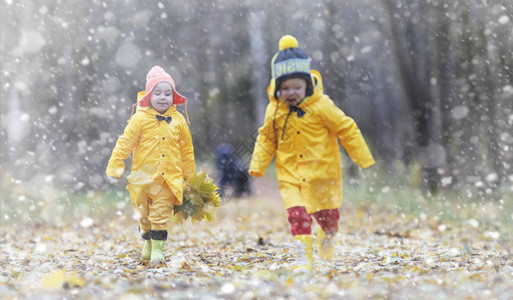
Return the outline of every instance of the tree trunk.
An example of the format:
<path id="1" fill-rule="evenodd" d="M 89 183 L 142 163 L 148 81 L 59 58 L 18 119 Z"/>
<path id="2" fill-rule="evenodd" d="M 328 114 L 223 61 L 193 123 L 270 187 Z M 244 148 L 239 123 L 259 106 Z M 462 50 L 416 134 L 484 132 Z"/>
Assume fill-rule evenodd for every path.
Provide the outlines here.
<path id="1" fill-rule="evenodd" d="M 248 30 L 249 32 L 251 45 L 250 50 L 253 61 L 252 64 L 253 83 L 254 107 L 256 114 L 255 119 L 256 121 L 255 128 L 259 127 L 262 123 L 264 119 L 266 106 L 269 102 L 267 96 L 267 86 L 268 82 L 267 77 L 266 67 L 270 67 L 270 61 L 267 57 L 265 49 L 264 30 L 264 16 L 262 12 L 262 4 L 259 2 L 255 2 L 249 14 Z"/>
<path id="2" fill-rule="evenodd" d="M 394 1 L 389 0 L 384 2 L 391 23 L 393 51 L 398 62 L 399 76 L 409 102 L 410 114 L 413 120 L 417 153 L 421 167 L 421 183 L 427 191 L 432 193 L 436 192 L 439 180 L 438 168 L 442 162 L 437 154 L 431 151 L 441 149 L 434 138 L 437 134 L 432 127 L 436 117 L 435 111 L 436 105 L 430 90 L 431 68 L 431 59 L 429 55 L 428 26 L 425 18 L 426 10 L 421 4 L 413 4 L 409 7 L 404 3 L 400 4 L 411 13 L 409 21 L 403 24 L 397 24 L 394 15 L 402 15 L 400 10 Z"/>

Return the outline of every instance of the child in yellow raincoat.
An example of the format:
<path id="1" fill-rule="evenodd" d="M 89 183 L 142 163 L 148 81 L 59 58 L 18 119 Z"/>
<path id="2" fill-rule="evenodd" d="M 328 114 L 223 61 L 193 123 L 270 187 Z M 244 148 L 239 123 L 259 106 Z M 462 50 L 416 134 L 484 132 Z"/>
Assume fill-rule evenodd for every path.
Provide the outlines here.
<path id="1" fill-rule="evenodd" d="M 193 147 L 191 135 L 187 122 L 181 113 L 177 111 L 176 105 L 186 104 L 186 99 L 177 92 L 172 77 L 159 66 L 154 66 L 146 76 L 146 91 L 139 93 L 138 109 L 133 115 L 123 133 L 117 141 L 108 164 L 106 172 L 107 176 L 118 178 L 123 174 L 125 167 L 125 160 L 133 153 L 131 172 L 127 179 L 128 183 L 127 187 L 138 218 L 142 237 L 145 241 L 142 252 L 142 258 L 151 260 L 151 264 L 159 264 L 164 262 L 163 246 L 168 234 L 167 229 L 172 213 L 173 205 L 182 204 L 184 179 L 195 173 L 195 165 Z"/>
<path id="2" fill-rule="evenodd" d="M 257 177 L 261 177 L 274 157 L 282 200 L 287 211 L 292 234 L 302 250 L 298 252 L 298 268 L 311 271 L 313 267 L 311 225 L 313 216 L 319 225 L 318 237 L 319 254 L 322 259 L 330 260 L 334 254 L 333 237 L 338 232 L 339 208 L 342 202 L 342 175 L 338 139 L 353 161 L 363 169 L 374 164 L 374 159 L 357 125 L 353 119 L 344 114 L 323 91 L 323 85 L 320 73 L 310 69 L 310 62 L 305 52 L 299 48 L 297 40 L 293 36 L 287 35 L 279 40 L 279 52 L 272 58 L 272 78 L 267 91 L 270 102 L 267 107 L 263 126 L 259 130 L 250 164 L 249 173 Z"/>

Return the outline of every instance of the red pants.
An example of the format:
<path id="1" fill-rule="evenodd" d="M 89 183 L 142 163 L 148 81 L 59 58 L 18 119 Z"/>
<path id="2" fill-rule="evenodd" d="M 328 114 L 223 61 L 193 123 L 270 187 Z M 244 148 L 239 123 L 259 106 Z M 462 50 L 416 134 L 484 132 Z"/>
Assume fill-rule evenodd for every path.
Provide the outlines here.
<path id="1" fill-rule="evenodd" d="M 312 219 L 311 215 L 307 214 L 305 207 L 299 206 L 295 206 L 287 209 L 288 215 L 288 220 L 291 226 L 291 232 L 293 236 L 298 235 L 307 235 L 311 234 L 311 229 Z M 332 234 L 336 233 L 338 229 L 339 211 L 336 209 L 328 209 L 315 212 L 313 215 L 316 220 L 318 224 L 326 234 Z"/>

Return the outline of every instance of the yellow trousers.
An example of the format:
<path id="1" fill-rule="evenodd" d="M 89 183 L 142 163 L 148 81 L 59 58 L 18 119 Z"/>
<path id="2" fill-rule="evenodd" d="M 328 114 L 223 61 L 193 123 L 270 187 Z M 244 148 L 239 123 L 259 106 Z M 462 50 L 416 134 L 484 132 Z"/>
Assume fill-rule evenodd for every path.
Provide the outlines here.
<path id="1" fill-rule="evenodd" d="M 167 226 L 171 219 L 173 205 L 178 204 L 178 201 L 176 197 L 162 178 L 157 178 L 151 183 L 137 187 L 129 186 L 129 192 L 134 192 L 138 189 L 138 199 L 131 199 L 135 207 L 135 212 L 139 221 L 141 233 L 145 233 L 151 230 L 167 230 Z"/>

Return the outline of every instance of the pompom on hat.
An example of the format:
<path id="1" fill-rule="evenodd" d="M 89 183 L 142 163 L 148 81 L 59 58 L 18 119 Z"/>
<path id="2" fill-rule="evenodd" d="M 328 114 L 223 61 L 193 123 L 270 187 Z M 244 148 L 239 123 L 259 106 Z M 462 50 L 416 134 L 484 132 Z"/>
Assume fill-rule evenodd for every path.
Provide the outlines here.
<path id="1" fill-rule="evenodd" d="M 279 52 L 273 57 L 271 65 L 272 69 L 272 76 L 275 81 L 275 88 L 274 97 L 278 99 L 277 93 L 282 82 L 291 78 L 304 78 L 307 84 L 306 91 L 306 96 L 309 96 L 313 94 L 313 83 L 310 71 L 310 61 L 307 54 L 300 48 L 298 48 L 299 44 L 296 38 L 291 35 L 283 35 L 279 41 Z"/>
<path id="2" fill-rule="evenodd" d="M 175 83 L 171 76 L 166 72 L 165 72 L 163 68 L 159 66 L 153 66 L 147 74 L 146 79 L 146 84 L 145 91 L 138 92 L 137 103 L 140 107 L 145 107 L 150 105 L 150 100 L 153 90 L 158 83 L 165 82 L 169 83 L 172 87 L 173 91 L 173 104 L 178 105 L 185 104 L 185 111 L 186 115 L 187 123 L 190 123 L 188 118 L 187 111 L 187 99 L 176 91 Z M 134 112 L 134 106 L 132 109 L 132 116 Z"/>

